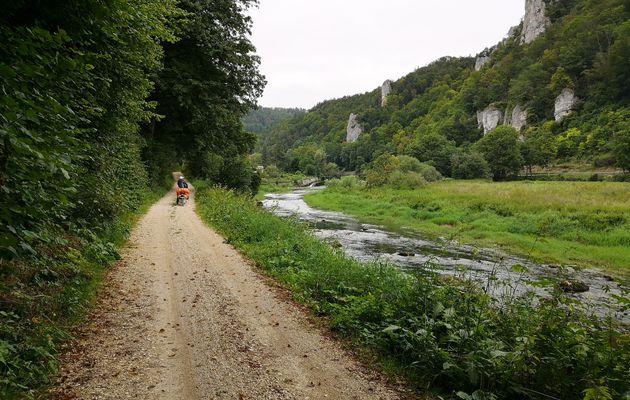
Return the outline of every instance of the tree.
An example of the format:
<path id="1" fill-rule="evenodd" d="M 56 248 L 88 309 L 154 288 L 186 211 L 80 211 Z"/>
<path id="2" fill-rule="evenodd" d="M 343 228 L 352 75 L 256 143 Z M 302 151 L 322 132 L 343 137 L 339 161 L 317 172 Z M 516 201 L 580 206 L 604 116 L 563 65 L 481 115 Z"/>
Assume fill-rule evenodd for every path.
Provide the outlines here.
<path id="1" fill-rule="evenodd" d="M 455 150 L 455 144 L 439 133 L 431 132 L 422 133 L 413 139 L 407 150 L 408 154 L 413 156 L 422 162 L 426 162 L 434 166 L 442 175 L 449 175 L 451 172 L 451 157 Z"/>
<path id="2" fill-rule="evenodd" d="M 556 137 L 557 153 L 557 157 L 566 159 L 578 155 L 580 148 L 580 144 L 582 141 L 584 136 L 580 129 L 576 128 L 571 128 Z"/>
<path id="3" fill-rule="evenodd" d="M 451 177 L 459 179 L 467 179 L 488 178 L 490 175 L 490 170 L 488 164 L 481 153 L 474 151 L 460 150 L 453 154 L 451 159 L 452 169 Z"/>
<path id="4" fill-rule="evenodd" d="M 625 130 L 617 133 L 613 140 L 612 147 L 613 154 L 615 158 L 617 166 L 621 168 L 626 172 L 630 172 L 630 130 Z"/>
<path id="5" fill-rule="evenodd" d="M 155 118 L 144 133 L 149 145 L 144 154 L 150 165 L 155 165 L 156 155 L 167 149 L 174 149 L 176 159 L 182 161 L 192 175 L 210 179 L 217 183 L 243 189 L 247 187 L 247 177 L 252 175 L 248 163 L 242 161 L 242 157 L 252 150 L 256 140 L 255 135 L 244 131 L 241 118 L 256 105 L 256 99 L 261 95 L 265 82 L 258 70 L 259 60 L 254 54 L 255 49 L 249 40 L 251 20 L 245 13 L 249 7 L 256 4 L 256 0 L 217 1 L 207 0 L 182 0 L 178 5 L 189 13 L 187 21 L 180 34 L 181 39 L 176 43 L 165 43 L 165 67 L 158 77 L 156 90 L 152 98 L 158 102 L 157 112 L 165 118 Z M 238 174 L 236 168 L 242 168 Z"/>
<path id="6" fill-rule="evenodd" d="M 517 175 L 523 164 L 523 160 L 519 150 L 518 133 L 516 130 L 508 126 L 501 126 L 489 132 L 480 141 L 475 144 L 474 149 L 478 151 L 482 154 L 489 165 L 493 180 L 498 181 Z"/>
<path id="7" fill-rule="evenodd" d="M 549 165 L 556 153 L 555 142 L 554 138 L 549 132 L 542 128 L 539 129 L 531 130 L 525 136 L 523 141 L 520 146 L 520 151 L 524 164 L 531 176 L 532 173 L 532 168 L 536 165 L 544 168 Z"/>

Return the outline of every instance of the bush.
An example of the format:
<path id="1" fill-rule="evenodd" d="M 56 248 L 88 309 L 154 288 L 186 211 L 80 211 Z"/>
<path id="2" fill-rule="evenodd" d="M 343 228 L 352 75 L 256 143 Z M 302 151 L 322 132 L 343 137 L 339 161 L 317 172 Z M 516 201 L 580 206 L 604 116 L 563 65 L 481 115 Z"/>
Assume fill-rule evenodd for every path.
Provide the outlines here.
<path id="1" fill-rule="evenodd" d="M 420 165 L 420 170 L 418 171 L 427 182 L 434 182 L 439 181 L 444 179 L 442 175 L 436 168 L 431 165 L 430 165 L 422 163 Z"/>
<path id="2" fill-rule="evenodd" d="M 388 185 L 394 188 L 399 189 L 416 189 L 424 187 L 427 183 L 427 181 L 422 174 L 415 172 L 410 172 L 394 171 L 389 178 Z"/>
<path id="3" fill-rule="evenodd" d="M 345 176 L 339 179 L 333 179 L 327 182 L 327 186 L 330 187 L 349 189 L 353 189 L 364 185 L 364 182 L 359 180 L 354 174 L 350 176 Z"/>
<path id="4" fill-rule="evenodd" d="M 611 153 L 602 153 L 597 155 L 593 158 L 593 166 L 596 167 L 606 167 L 615 166 L 616 162 L 615 154 Z"/>
<path id="5" fill-rule="evenodd" d="M 462 151 L 454 154 L 451 159 L 452 169 L 452 177 L 458 179 L 469 179 L 488 178 L 490 175 L 490 170 L 488 164 L 481 153 L 473 151 L 471 152 Z"/>
<path id="6" fill-rule="evenodd" d="M 372 187 L 381 186 L 391 186 L 397 188 L 407 188 L 411 189 L 423 187 L 428 182 L 435 182 L 444 178 L 437 169 L 430 165 L 419 162 L 416 158 L 404 155 L 396 156 L 385 154 L 378 157 L 372 164 L 366 173 L 367 181 L 367 185 Z"/>

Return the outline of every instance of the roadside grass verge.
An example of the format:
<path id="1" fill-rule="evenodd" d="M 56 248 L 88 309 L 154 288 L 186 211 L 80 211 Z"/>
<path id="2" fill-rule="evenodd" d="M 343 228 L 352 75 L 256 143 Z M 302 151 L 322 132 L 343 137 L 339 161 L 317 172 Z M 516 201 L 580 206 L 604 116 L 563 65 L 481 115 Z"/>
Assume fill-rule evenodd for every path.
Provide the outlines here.
<path id="1" fill-rule="evenodd" d="M 388 188 L 354 188 L 334 187 L 306 196 L 305 201 L 312 207 L 343 212 L 364 221 L 380 224 L 394 230 L 405 227 L 432 237 L 444 237 L 471 244 L 498 248 L 531 257 L 534 261 L 601 268 L 626 278 L 630 276 L 630 184 L 594 182 L 515 182 L 497 183 L 482 181 L 457 181 L 451 180 L 431 184 L 416 190 L 399 190 Z"/>
<path id="2" fill-rule="evenodd" d="M 405 377 L 423 393 L 431 392 L 446 398 L 478 399 L 593 398 L 621 398 L 630 388 L 630 338 L 612 318 L 602 320 L 589 316 L 584 307 L 559 293 L 535 306 L 531 296 L 510 298 L 499 304 L 467 277 L 445 278 L 431 272 L 429 267 L 424 273 L 408 273 L 386 264 L 362 264 L 329 247 L 310 233 L 307 227 L 295 221 L 279 218 L 255 206 L 252 199 L 198 182 L 196 196 L 197 212 L 204 221 L 212 226 L 260 268 L 293 292 L 296 299 L 308 305 L 316 315 L 328 316 L 332 330 L 349 339 L 357 346 L 372 353 L 385 365 Z"/>
<path id="3" fill-rule="evenodd" d="M 66 245 L 40 249 L 38 255 L 30 258 L 11 262 L 0 260 L 0 399 L 25 399 L 41 397 L 44 389 L 54 384 L 58 370 L 58 356 L 61 344 L 71 338 L 70 330 L 80 323 L 93 302 L 108 268 L 118 260 L 118 251 L 126 242 L 133 226 L 142 215 L 167 191 L 163 187 L 142 192 L 142 202 L 135 211 L 124 214 L 118 220 L 103 227 L 97 232 L 92 231 L 80 232 L 65 237 Z"/>

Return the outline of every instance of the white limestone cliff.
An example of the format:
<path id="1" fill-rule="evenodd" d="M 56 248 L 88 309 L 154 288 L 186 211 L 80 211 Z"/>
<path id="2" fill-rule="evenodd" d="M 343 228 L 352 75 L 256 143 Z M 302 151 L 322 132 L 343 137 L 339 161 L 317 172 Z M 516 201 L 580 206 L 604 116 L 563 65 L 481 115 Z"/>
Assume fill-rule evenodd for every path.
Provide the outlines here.
<path id="1" fill-rule="evenodd" d="M 567 116 L 572 113 L 576 106 L 579 100 L 572 89 L 565 88 L 561 93 L 555 100 L 555 108 L 554 115 L 556 122 L 560 122 Z"/>
<path id="2" fill-rule="evenodd" d="M 498 110 L 495 106 L 491 105 L 482 111 L 478 111 L 477 113 L 478 127 L 484 129 L 484 134 L 496 128 L 501 122 L 503 118 L 503 111 Z"/>
<path id="3" fill-rule="evenodd" d="M 525 15 L 523 21 L 523 26 L 521 39 L 522 43 L 526 44 L 530 43 L 546 31 L 551 22 L 546 13 L 546 5 L 545 0 L 526 0 L 525 5 Z"/>
<path id="4" fill-rule="evenodd" d="M 358 120 L 358 115 L 351 113 L 349 117 L 347 128 L 347 133 L 346 142 L 351 143 L 356 142 L 360 136 L 363 132 L 363 129 Z"/>
<path id="5" fill-rule="evenodd" d="M 386 106 L 388 97 L 389 95 L 392 91 L 392 83 L 394 83 L 390 80 L 386 80 L 382 85 L 381 90 L 381 106 L 384 107 Z"/>
<path id="6" fill-rule="evenodd" d="M 475 71 L 480 71 L 483 67 L 485 65 L 490 61 L 491 57 L 488 55 L 481 55 L 477 56 L 475 64 Z"/>
<path id="7" fill-rule="evenodd" d="M 527 122 L 527 111 L 518 104 L 513 109 L 510 122 L 510 126 L 511 126 L 518 131 L 520 131 L 526 126 Z"/>

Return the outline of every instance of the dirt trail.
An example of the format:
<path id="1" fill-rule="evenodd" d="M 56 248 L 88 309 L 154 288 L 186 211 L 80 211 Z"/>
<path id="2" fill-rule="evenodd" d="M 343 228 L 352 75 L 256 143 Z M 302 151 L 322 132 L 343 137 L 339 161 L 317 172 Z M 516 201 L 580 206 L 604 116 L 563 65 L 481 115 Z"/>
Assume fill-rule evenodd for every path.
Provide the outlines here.
<path id="1" fill-rule="evenodd" d="M 184 207 L 173 206 L 174 194 L 170 193 L 155 205 L 140 222 L 120 263 L 109 276 L 93 316 L 78 332 L 78 341 L 64 358 L 61 384 L 52 397 L 59 399 L 375 399 L 394 399 L 400 397 L 372 373 L 367 372 L 335 343 L 310 324 L 303 312 L 272 289 L 223 238 L 204 225 L 194 211 L 194 198 Z"/>

